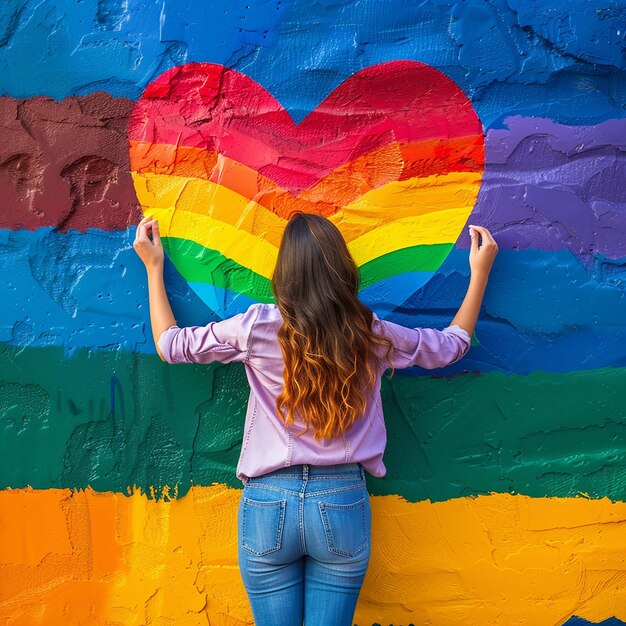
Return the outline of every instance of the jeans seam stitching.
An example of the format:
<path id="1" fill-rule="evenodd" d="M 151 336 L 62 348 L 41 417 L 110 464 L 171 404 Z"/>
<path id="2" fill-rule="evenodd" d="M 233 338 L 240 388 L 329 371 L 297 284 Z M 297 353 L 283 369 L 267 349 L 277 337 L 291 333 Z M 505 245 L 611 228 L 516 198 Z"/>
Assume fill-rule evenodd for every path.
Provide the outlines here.
<path id="1" fill-rule="evenodd" d="M 306 545 L 304 526 L 304 511 L 305 493 L 307 485 L 308 477 L 308 466 L 305 466 L 304 469 L 304 476 L 303 476 L 301 488 L 299 492 L 299 518 L 300 532 L 301 548 L 302 554 L 307 554 Z"/>
<path id="2" fill-rule="evenodd" d="M 300 491 L 298 491 L 282 487 L 273 486 L 273 485 L 254 483 L 252 483 L 245 486 L 248 488 L 265 489 L 273 491 L 286 492 L 290 494 L 299 495 Z"/>
<path id="3" fill-rule="evenodd" d="M 305 494 L 305 498 L 308 497 L 313 497 L 327 495 L 357 489 L 361 489 L 365 487 L 365 485 L 360 483 L 358 484 L 345 487 L 341 487 L 333 489 L 328 489 L 320 491 L 313 492 Z"/>

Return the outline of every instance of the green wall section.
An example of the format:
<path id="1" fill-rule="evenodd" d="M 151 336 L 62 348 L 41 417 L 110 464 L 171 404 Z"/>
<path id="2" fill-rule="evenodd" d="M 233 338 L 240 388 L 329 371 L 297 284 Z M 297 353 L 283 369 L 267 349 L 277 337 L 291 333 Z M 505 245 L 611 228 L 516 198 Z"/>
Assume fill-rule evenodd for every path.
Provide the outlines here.
<path id="1" fill-rule="evenodd" d="M 133 485 L 160 493 L 165 484 L 182 496 L 192 484 L 224 483 L 241 488 L 235 474 L 249 389 L 243 365 L 174 365 L 163 363 L 157 356 L 108 351 L 78 351 L 66 359 L 61 348 L 16 348 L 2 344 L 0 362 L 0 446 L 11 453 L 0 458 L 0 487 L 92 487 L 99 491 L 126 491 Z M 383 399 L 389 442 L 385 456 L 388 472 L 382 479 L 367 478 L 371 494 L 399 494 L 411 501 L 429 499 L 436 501 L 493 491 L 519 493 L 534 496 L 586 496 L 626 500 L 626 442 L 623 437 L 626 369 L 606 368 L 562 374 L 538 372 L 525 376 L 484 373 L 464 373 L 451 377 L 394 375 L 383 379 Z"/>

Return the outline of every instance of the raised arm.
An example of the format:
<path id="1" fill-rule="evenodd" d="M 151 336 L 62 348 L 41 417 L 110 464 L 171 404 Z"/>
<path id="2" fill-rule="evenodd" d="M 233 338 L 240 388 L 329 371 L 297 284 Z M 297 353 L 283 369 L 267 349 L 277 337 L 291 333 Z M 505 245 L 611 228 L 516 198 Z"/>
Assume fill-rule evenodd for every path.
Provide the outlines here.
<path id="1" fill-rule="evenodd" d="M 148 215 L 139 223 L 135 240 L 133 245 L 137 253 L 145 264 L 148 276 L 149 302 L 152 332 L 157 353 L 162 360 L 169 363 L 179 363 L 244 362 L 248 359 L 249 339 L 254 324 L 259 313 L 259 305 L 252 304 L 246 311 L 220 321 L 209 322 L 205 325 L 190 326 L 181 328 L 176 323 L 165 289 L 163 275 L 164 253 L 156 220 L 151 220 Z M 151 231 L 152 239 L 148 236 Z"/>
<path id="2" fill-rule="evenodd" d="M 430 328 L 408 328 L 385 320 L 381 320 L 374 314 L 376 329 L 390 338 L 395 346 L 391 356 L 391 364 L 396 368 L 405 368 L 417 365 L 427 369 L 440 368 L 460 360 L 469 349 L 492 263 L 498 250 L 497 245 L 486 228 L 476 226 L 472 226 L 470 230 L 472 241 L 470 256 L 471 279 L 464 301 L 449 326 L 441 330 Z M 483 241 L 482 246 L 478 246 L 478 235 L 475 230 L 481 233 Z"/>
<path id="3" fill-rule="evenodd" d="M 162 360 L 165 360 L 159 349 L 158 341 L 164 331 L 177 323 L 174 317 L 166 292 L 163 278 L 164 260 L 164 252 L 158 229 L 158 221 L 146 215 L 138 224 L 133 246 L 136 252 L 146 267 L 148 282 L 150 315 L 153 337 L 157 352 Z M 152 233 L 152 239 L 148 236 Z"/>
<path id="4" fill-rule="evenodd" d="M 470 255 L 470 265 L 471 273 L 470 282 L 465 297 L 450 326 L 457 325 L 462 328 L 471 336 L 473 335 L 493 262 L 498 251 L 498 246 L 490 233 L 485 227 L 470 225 L 471 244 Z M 482 240 L 482 246 L 478 244 L 479 234 Z"/>

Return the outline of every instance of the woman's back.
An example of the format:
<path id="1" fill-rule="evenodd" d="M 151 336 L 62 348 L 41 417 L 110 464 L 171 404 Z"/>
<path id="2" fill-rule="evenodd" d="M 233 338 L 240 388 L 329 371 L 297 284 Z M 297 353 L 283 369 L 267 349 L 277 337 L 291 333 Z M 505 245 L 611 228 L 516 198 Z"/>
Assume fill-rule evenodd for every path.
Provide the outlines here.
<path id="1" fill-rule="evenodd" d="M 316 439 L 313 430 L 296 414 L 293 423 L 288 423 L 276 414 L 276 400 L 284 387 L 284 360 L 277 334 L 283 322 L 279 308 L 274 304 L 253 304 L 245 312 L 220 322 L 212 322 L 206 325 L 181 328 L 175 325 L 166 330 L 159 339 L 159 348 L 165 360 L 172 363 L 244 362 L 250 387 L 250 393 L 245 422 L 242 447 L 237 467 L 237 476 L 245 483 L 248 477 L 259 476 L 279 468 L 300 464 L 325 465 L 358 462 L 373 476 L 382 476 L 387 472 L 382 459 L 386 444 L 386 432 L 380 393 L 381 378 L 386 366 L 379 368 L 373 390 L 369 394 L 364 414 L 344 434 L 330 438 Z M 460 359 L 469 350 L 470 338 L 467 332 L 458 326 L 451 326 L 441 331 L 430 328 L 408 328 L 379 319 L 374 313 L 373 330 L 391 339 L 394 348 L 390 354 L 389 366 L 404 368 L 417 365 L 430 369 L 444 366 Z"/>

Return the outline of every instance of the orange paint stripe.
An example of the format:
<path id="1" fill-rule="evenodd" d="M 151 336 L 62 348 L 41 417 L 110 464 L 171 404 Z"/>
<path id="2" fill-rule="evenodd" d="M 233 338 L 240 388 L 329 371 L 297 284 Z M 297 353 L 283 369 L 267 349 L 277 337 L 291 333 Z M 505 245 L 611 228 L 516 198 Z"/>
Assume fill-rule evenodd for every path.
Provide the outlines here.
<path id="1" fill-rule="evenodd" d="M 182 176 L 207 180 L 222 185 L 260 204 L 286 220 L 294 210 L 317 213 L 328 217 L 370 190 L 379 188 L 389 182 L 411 178 L 446 174 L 452 172 L 479 172 L 483 170 L 484 150 L 482 137 L 471 136 L 451 139 L 442 144 L 438 139 L 407 144 L 393 142 L 344 164 L 314 185 L 295 196 L 255 170 L 216 152 L 187 146 L 174 146 L 167 144 L 150 144 L 130 141 L 131 168 L 133 172 Z"/>
<path id="2" fill-rule="evenodd" d="M 626 502 L 577 498 L 541 498 L 495 493 L 488 496 L 469 497 L 434 503 L 427 501 L 410 503 L 397 496 L 372 496 L 372 556 L 354 620 L 361 626 L 382 623 L 407 624 L 562 624 L 573 614 L 597 623 L 612 616 L 626 620 L 626 546 L 623 540 L 626 524 Z M 0 619 L 13 626 L 39 625 L 108 624 L 127 626 L 150 623 L 195 624 L 252 624 L 251 615 L 237 565 L 236 513 L 242 491 L 219 485 L 192 488 L 186 496 L 169 501 L 149 499 L 137 490 L 130 495 L 63 490 L 4 490 L 0 494 Z"/>
<path id="3" fill-rule="evenodd" d="M 124 549 L 117 532 L 120 499 L 109 493 L 96 493 L 92 489 L 76 491 L 54 489 L 44 490 L 21 489 L 0 491 L 0 618 L 9 619 L 11 625 L 34 624 L 57 625 L 90 623 L 94 616 L 110 615 L 113 585 L 123 583 L 121 569 Z M 121 505 L 127 504 L 122 497 Z"/>

